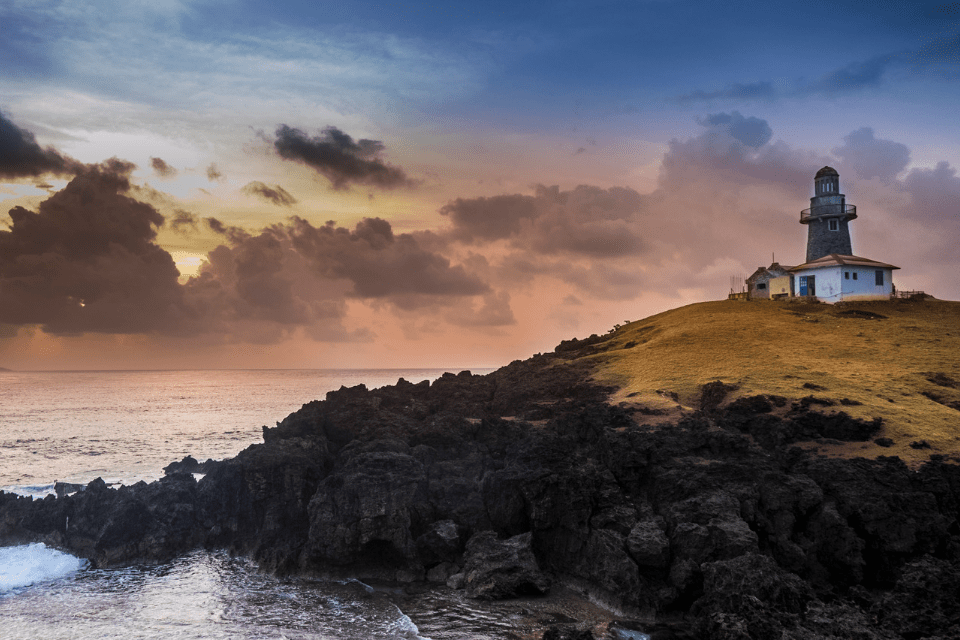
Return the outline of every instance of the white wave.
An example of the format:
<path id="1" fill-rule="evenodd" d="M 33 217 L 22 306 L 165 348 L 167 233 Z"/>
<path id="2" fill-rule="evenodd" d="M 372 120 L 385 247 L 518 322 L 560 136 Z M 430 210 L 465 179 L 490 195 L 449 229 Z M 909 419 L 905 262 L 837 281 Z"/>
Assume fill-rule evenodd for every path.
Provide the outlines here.
<path id="1" fill-rule="evenodd" d="M 26 497 L 41 499 L 49 495 L 55 495 L 54 484 L 46 484 L 42 485 L 11 485 L 0 487 L 0 491 L 11 493 Z"/>
<path id="2" fill-rule="evenodd" d="M 63 577 L 86 566 L 86 561 L 48 547 L 40 542 L 34 544 L 0 548 L 0 592 L 6 591 L 40 582 Z"/>
<path id="3" fill-rule="evenodd" d="M 390 639 L 401 640 L 430 640 L 430 639 L 419 635 L 419 628 L 413 622 L 409 616 L 400 612 L 400 617 L 390 625 L 388 631 Z"/>

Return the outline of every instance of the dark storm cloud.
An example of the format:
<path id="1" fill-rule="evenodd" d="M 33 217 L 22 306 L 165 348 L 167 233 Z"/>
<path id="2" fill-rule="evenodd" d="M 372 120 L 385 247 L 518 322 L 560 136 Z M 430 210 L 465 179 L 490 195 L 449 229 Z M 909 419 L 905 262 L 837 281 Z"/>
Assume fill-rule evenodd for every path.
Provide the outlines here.
<path id="1" fill-rule="evenodd" d="M 254 195 L 269 201 L 278 206 L 284 206 L 289 207 L 297 203 L 297 199 L 279 185 L 270 186 L 260 181 L 254 181 L 249 183 L 242 188 L 242 192 L 249 195 Z"/>
<path id="2" fill-rule="evenodd" d="M 379 157 L 384 147 L 380 141 L 362 139 L 355 142 L 351 136 L 334 127 L 327 127 L 317 136 L 311 138 L 301 130 L 282 124 L 277 129 L 274 147 L 282 158 L 306 164 L 330 180 L 334 189 L 347 189 L 351 183 L 386 189 L 414 185 L 402 169 L 384 163 Z"/>
<path id="3" fill-rule="evenodd" d="M 843 159 L 844 168 L 849 167 L 857 177 L 865 179 L 878 178 L 884 181 L 890 181 L 906 168 L 910 160 L 910 151 L 906 145 L 889 140 L 877 139 L 872 128 L 863 127 L 844 137 L 844 145 L 832 150 L 833 154 Z"/>
<path id="4" fill-rule="evenodd" d="M 181 300 L 177 279 L 179 274 L 170 255 L 155 244 L 156 230 L 165 220 L 154 207 L 124 195 L 130 188 L 128 176 L 131 165 L 114 160 L 85 169 L 64 188 L 41 203 L 36 213 L 17 206 L 9 212 L 12 223 L 10 231 L 0 231 L 0 322 L 19 325 L 38 324 L 48 333 L 67 334 L 86 332 L 132 333 L 158 329 L 170 321 Z"/>
<path id="5" fill-rule="evenodd" d="M 439 212 L 449 217 L 453 225 L 450 234 L 450 238 L 469 243 L 507 238 L 513 246 L 545 254 L 568 253 L 585 256 L 612 257 L 639 254 L 646 248 L 641 236 L 641 222 L 645 198 L 632 189 L 615 187 L 610 189 L 582 185 L 568 191 L 562 191 L 557 187 L 538 186 L 533 197 L 518 194 L 472 199 L 458 199 L 444 206 Z"/>
<path id="6" fill-rule="evenodd" d="M 289 231 L 294 247 L 310 261 L 316 273 L 326 278 L 341 279 L 351 282 L 353 296 L 374 299 L 391 299 L 399 303 L 402 296 L 456 297 L 483 294 L 489 291 L 489 286 L 459 265 L 453 266 L 446 257 L 422 248 L 412 234 L 394 234 L 388 221 L 377 218 L 366 218 L 358 222 L 353 232 L 330 223 L 316 228 L 303 219 L 293 218 Z"/>
<path id="7" fill-rule="evenodd" d="M 753 83 L 735 83 L 723 89 L 712 91 L 697 90 L 677 97 L 677 101 L 681 103 L 704 102 L 727 99 L 732 100 L 768 100 L 778 97 L 778 92 L 770 81 L 762 81 Z"/>
<path id="8" fill-rule="evenodd" d="M 178 233 L 185 234 L 192 231 L 194 232 L 198 230 L 198 217 L 187 211 L 178 208 L 174 213 L 173 217 L 168 220 L 171 229 Z"/>
<path id="9" fill-rule="evenodd" d="M 151 157 L 150 160 L 151 166 L 155 173 L 157 175 L 164 178 L 168 178 L 177 175 L 177 170 L 162 159 L 158 157 Z"/>
<path id="10" fill-rule="evenodd" d="M 41 148 L 32 133 L 17 126 L 0 112 L 0 178 L 13 178 L 34 177 L 46 174 L 62 175 L 75 173 L 83 166 L 77 161 L 62 155 L 51 147 Z"/>
<path id="11" fill-rule="evenodd" d="M 515 194 L 467 199 L 457 199 L 441 208 L 439 213 L 449 217 L 454 226 L 456 237 L 469 242 L 474 239 L 493 240 L 508 237 L 519 232 L 522 220 L 534 219 L 538 214 L 536 197 Z"/>
<path id="12" fill-rule="evenodd" d="M 326 341 L 370 340 L 369 330 L 344 326 L 348 298 L 367 300 L 401 309 L 448 313 L 455 306 L 476 309 L 473 320 L 455 315 L 463 325 L 498 326 L 511 322 L 509 298 L 494 293 L 482 279 L 433 250 L 423 247 L 413 234 L 395 234 L 389 222 L 376 218 L 364 219 L 351 230 L 329 223 L 318 228 L 299 218 L 252 233 L 213 218 L 204 219 L 208 227 L 225 238 L 222 244 L 209 253 L 198 274 L 182 284 L 171 256 L 156 244 L 157 231 L 167 221 L 153 205 L 136 199 L 137 189 L 128 181 L 134 165 L 114 159 L 85 169 L 64 188 L 41 203 L 36 213 L 17 206 L 10 211 L 11 231 L 0 231 L 0 325 L 38 325 L 49 334 L 116 333 L 157 333 L 229 341 L 264 343 L 286 339 L 301 329 L 313 338 Z M 168 220 L 173 231 L 184 232 L 196 228 L 198 218 L 178 208 Z"/>

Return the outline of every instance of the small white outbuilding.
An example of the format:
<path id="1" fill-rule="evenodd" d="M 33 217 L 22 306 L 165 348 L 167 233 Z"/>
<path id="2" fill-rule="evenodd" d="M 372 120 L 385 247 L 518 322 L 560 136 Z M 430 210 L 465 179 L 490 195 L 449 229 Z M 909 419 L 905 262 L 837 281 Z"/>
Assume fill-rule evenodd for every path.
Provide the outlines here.
<path id="1" fill-rule="evenodd" d="M 852 255 L 829 254 L 789 269 L 793 277 L 794 288 L 793 295 L 815 297 L 822 301 L 830 303 L 846 300 L 888 299 L 893 293 L 892 271 L 900 267 Z"/>

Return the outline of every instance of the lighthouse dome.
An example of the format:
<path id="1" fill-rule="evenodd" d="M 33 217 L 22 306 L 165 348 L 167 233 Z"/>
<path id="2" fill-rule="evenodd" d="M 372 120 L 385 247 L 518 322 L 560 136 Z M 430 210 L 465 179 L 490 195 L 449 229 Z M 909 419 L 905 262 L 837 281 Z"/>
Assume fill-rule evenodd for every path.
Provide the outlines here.
<path id="1" fill-rule="evenodd" d="M 838 172 L 833 168 L 829 166 L 824 166 L 815 174 L 815 179 L 828 176 L 839 176 Z"/>

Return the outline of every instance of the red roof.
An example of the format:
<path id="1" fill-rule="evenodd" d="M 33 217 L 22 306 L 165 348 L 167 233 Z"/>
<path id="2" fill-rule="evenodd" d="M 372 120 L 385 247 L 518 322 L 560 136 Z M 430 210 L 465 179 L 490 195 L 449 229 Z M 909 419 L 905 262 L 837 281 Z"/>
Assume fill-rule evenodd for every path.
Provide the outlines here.
<path id="1" fill-rule="evenodd" d="M 840 266 L 859 266 L 871 268 L 890 269 L 899 269 L 899 267 L 890 264 L 852 255 L 830 254 L 814 260 L 791 268 L 788 271 L 796 271 L 810 269 Z"/>

